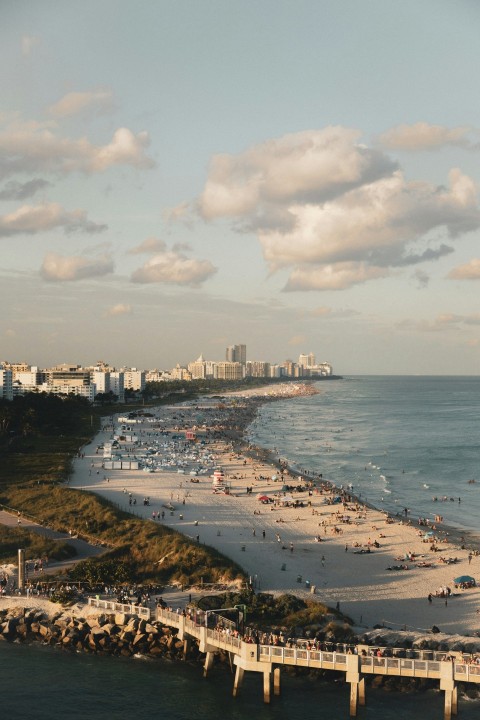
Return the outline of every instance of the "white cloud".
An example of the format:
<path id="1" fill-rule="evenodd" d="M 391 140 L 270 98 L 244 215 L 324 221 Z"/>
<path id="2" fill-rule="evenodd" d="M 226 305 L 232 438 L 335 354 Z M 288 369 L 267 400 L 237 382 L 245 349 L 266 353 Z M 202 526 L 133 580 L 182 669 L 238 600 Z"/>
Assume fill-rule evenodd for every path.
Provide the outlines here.
<path id="1" fill-rule="evenodd" d="M 452 279 L 461 280 L 480 280 L 480 259 L 472 259 L 467 263 L 457 267 L 451 270 L 448 275 L 448 278 Z"/>
<path id="2" fill-rule="evenodd" d="M 217 270 L 209 261 L 192 259 L 188 258 L 180 252 L 172 250 L 158 253 L 151 258 L 140 268 L 135 271 L 131 277 L 132 282 L 139 283 L 162 283 L 196 287 L 215 274 Z"/>
<path id="3" fill-rule="evenodd" d="M 451 252 L 453 248 L 437 239 L 433 246 L 432 231 L 440 231 L 453 239 L 480 227 L 480 211 L 474 182 L 457 168 L 450 171 L 448 188 L 421 181 L 407 181 L 395 164 L 384 155 L 359 144 L 357 131 L 336 127 L 290 135 L 258 145 L 237 156 L 217 156 L 213 160 L 204 190 L 198 201 L 198 211 L 207 221 L 221 217 L 230 218 L 236 230 L 255 229 L 271 272 L 290 267 L 291 274 L 286 286 L 287 290 L 342 289 L 386 275 L 387 269 L 435 260 Z"/>
<path id="4" fill-rule="evenodd" d="M 75 281 L 89 278 L 100 277 L 113 272 L 113 260 L 107 253 L 96 257 L 90 258 L 82 256 L 64 256 L 54 253 L 48 253 L 43 262 L 40 272 L 42 277 L 46 280 L 51 282 L 62 281 Z"/>
<path id="5" fill-rule="evenodd" d="M 130 304 L 120 303 L 110 307 L 107 311 L 106 315 L 111 317 L 123 315 L 127 314 L 131 314 L 132 309 Z"/>
<path id="6" fill-rule="evenodd" d="M 303 345 L 306 341 L 306 336 L 304 335 L 296 335 L 291 337 L 288 341 L 288 345 L 292 347 L 297 347 Z"/>
<path id="7" fill-rule="evenodd" d="M 369 266 L 365 263 L 344 262 L 334 264 L 310 267 L 299 267 L 293 269 L 285 287 L 285 291 L 332 290 L 343 290 L 357 284 L 363 283 L 369 280 L 385 277 L 388 273 L 384 268 Z"/>
<path id="8" fill-rule="evenodd" d="M 107 226 L 95 223 L 88 219 L 85 211 L 79 209 L 71 211 L 67 211 L 60 205 L 56 203 L 51 203 L 35 206 L 23 205 L 11 213 L 0 216 L 0 237 L 8 237 L 20 234 L 35 234 L 60 227 L 67 233 L 75 232 L 96 233 L 106 230 Z"/>
<path id="9" fill-rule="evenodd" d="M 129 250 L 129 254 L 147 254 L 159 252 L 163 252 L 166 248 L 166 243 L 162 240 L 154 237 L 150 237 L 145 240 L 139 245 Z"/>
<path id="10" fill-rule="evenodd" d="M 19 172 L 39 172 L 61 174 L 66 174 L 79 171 L 87 173 L 102 172 L 113 166 L 127 165 L 141 169 L 153 167 L 154 163 L 146 154 L 149 141 L 148 133 L 142 132 L 135 134 L 127 128 L 120 128 L 115 131 L 111 141 L 103 146 L 95 146 L 85 137 L 74 139 L 60 137 L 54 124 L 50 123 L 23 122 L 19 118 L 5 125 L 0 132 L 0 176 L 6 177 Z"/>
<path id="11" fill-rule="evenodd" d="M 328 127 L 322 130 L 311 130 L 288 135 L 254 146 L 241 155 L 218 155 L 212 159 L 208 180 L 198 202 L 199 213 L 208 221 L 217 217 L 241 217 L 252 214 L 268 216 L 272 205 L 300 202 L 317 202 L 334 197 L 348 189 L 391 173 L 397 165 L 383 154 L 357 143 L 360 131 L 339 127 Z"/>
<path id="12" fill-rule="evenodd" d="M 35 48 L 40 45 L 40 37 L 32 35 L 24 34 L 21 39 L 21 50 L 23 57 L 29 57 L 32 53 Z"/>
<path id="13" fill-rule="evenodd" d="M 468 148 L 474 146 L 469 137 L 472 131 L 470 127 L 460 127 L 450 128 L 438 125 L 432 125 L 425 122 L 420 122 L 410 125 L 402 124 L 387 131 L 380 136 L 379 141 L 384 147 L 389 149 L 412 150 L 430 150 L 450 145 Z"/>
<path id="14" fill-rule="evenodd" d="M 109 112 L 113 107 L 113 92 L 110 90 L 97 90 L 88 92 L 70 92 L 49 108 L 49 113 L 55 117 L 60 118 L 81 114 L 87 112 L 102 113 Z"/>

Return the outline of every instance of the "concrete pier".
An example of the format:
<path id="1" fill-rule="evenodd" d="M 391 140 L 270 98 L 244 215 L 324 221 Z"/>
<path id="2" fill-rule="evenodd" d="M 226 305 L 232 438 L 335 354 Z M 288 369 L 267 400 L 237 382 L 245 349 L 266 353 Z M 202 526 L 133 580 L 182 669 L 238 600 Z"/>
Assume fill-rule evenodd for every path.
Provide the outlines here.
<path id="1" fill-rule="evenodd" d="M 235 666 L 235 676 L 232 695 L 237 696 L 240 691 L 245 671 L 263 673 L 263 696 L 266 703 L 271 703 L 272 678 L 274 696 L 280 694 L 281 665 L 333 671 L 345 673 L 345 680 L 350 683 L 350 717 L 356 717 L 359 706 L 366 705 L 365 675 L 374 675 L 434 679 L 440 682 L 440 689 L 445 692 L 444 720 L 451 720 L 457 713 L 457 682 L 480 684 L 480 665 L 469 663 L 459 654 L 452 661 L 444 656 L 430 660 L 369 654 L 366 646 L 359 646 L 347 652 L 309 649 L 303 647 L 273 646 L 247 642 L 237 635 L 199 625 L 194 620 L 180 616 L 169 610 L 157 609 L 157 619 L 169 626 L 178 629 L 184 640 L 188 637 L 197 639 L 200 652 L 205 653 L 204 675 L 207 675 L 212 666 L 215 653 L 221 651 L 229 653 Z M 101 601 L 94 601 L 97 607 Z"/>

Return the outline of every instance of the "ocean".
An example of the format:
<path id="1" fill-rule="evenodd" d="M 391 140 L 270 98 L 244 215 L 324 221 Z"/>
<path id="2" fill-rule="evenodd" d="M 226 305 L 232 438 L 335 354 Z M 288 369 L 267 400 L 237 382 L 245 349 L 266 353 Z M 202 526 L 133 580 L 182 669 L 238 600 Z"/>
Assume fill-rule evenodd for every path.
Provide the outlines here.
<path id="1" fill-rule="evenodd" d="M 397 514 L 408 508 L 412 517 L 426 517 L 443 516 L 445 524 L 476 532 L 480 532 L 480 377 L 354 377 L 316 383 L 319 395 L 269 403 L 262 407 L 257 418 L 247 431 L 251 443 L 274 450 L 293 467 L 322 473 L 323 477 L 338 486 L 353 486 L 353 493 L 375 506 Z"/>
<path id="2" fill-rule="evenodd" d="M 412 514 L 429 517 L 440 513 L 450 525 L 479 532 L 480 486 L 478 427 L 480 415 L 480 378 L 402 377 L 354 377 L 317 383 L 318 395 L 264 404 L 248 432 L 252 443 L 272 449 L 297 468 L 309 469 L 340 486 L 353 484 L 354 492 L 372 504 L 398 513 L 408 507 Z M 261 677 L 248 673 L 239 697 L 232 699 L 233 676 L 228 668 L 215 666 L 206 680 L 200 668 L 181 663 L 72 654 L 47 647 L 0 644 L 1 705 L 3 714 L 16 720 L 78 720 L 128 720 L 159 716 L 167 720 L 245 720 L 254 716 L 258 720 L 304 720 L 308 717 L 348 720 L 349 686 L 305 677 L 282 676 L 282 695 L 263 705 Z M 443 693 L 436 691 L 400 694 L 367 688 L 367 707 L 359 709 L 359 717 L 368 720 L 396 720 L 399 716 L 413 720 L 440 720 L 443 716 Z M 467 720 L 480 717 L 480 702 L 460 700 L 458 715 Z"/>
<path id="3" fill-rule="evenodd" d="M 194 667 L 181 663 L 172 664 L 164 661 L 124 659 L 76 654 L 47 647 L 0 644 L 1 709 L 3 717 L 24 720 L 139 720 L 158 717 L 169 720 L 246 720 L 253 717 L 257 720 L 304 720 L 311 717 L 320 720 L 349 720 L 349 685 L 311 679 L 282 676 L 282 696 L 273 698 L 270 706 L 263 703 L 261 675 L 246 674 L 240 696 L 232 698 L 233 676 L 225 667 L 214 667 L 207 679 L 203 679 L 201 667 Z M 360 709 L 358 717 L 367 720 L 396 720 L 400 717 L 412 720 L 443 720 L 443 693 L 432 690 L 420 693 L 391 693 L 367 688 L 367 707 Z M 478 701 L 460 701 L 459 716 L 466 720 L 477 718 L 480 708 Z"/>

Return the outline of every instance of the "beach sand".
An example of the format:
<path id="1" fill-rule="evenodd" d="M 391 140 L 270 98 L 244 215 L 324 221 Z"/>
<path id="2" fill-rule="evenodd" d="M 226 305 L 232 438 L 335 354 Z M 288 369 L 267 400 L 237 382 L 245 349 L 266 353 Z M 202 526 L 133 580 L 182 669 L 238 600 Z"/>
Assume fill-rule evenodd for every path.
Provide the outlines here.
<path id="1" fill-rule="evenodd" d="M 159 522 L 225 554 L 244 568 L 257 592 L 288 592 L 336 606 L 362 628 L 384 623 L 393 628 L 428 630 L 435 624 L 445 633 L 469 634 L 480 630 L 480 588 L 455 589 L 453 577 L 468 574 L 480 580 L 480 556 L 468 558 L 469 550 L 446 542 L 438 542 L 439 552 L 430 551 L 430 541 L 424 542 L 423 532 L 430 529 L 397 517 L 387 523 L 385 513 L 349 502 L 345 510 L 341 504 L 326 504 L 337 491 L 292 493 L 293 499 L 303 502 L 304 507 L 284 507 L 262 504 L 256 497 L 261 494 L 271 496 L 281 492 L 282 480 L 275 465 L 251 457 L 229 438 L 206 440 L 205 450 L 215 456 L 215 464 L 223 468 L 229 494 L 214 494 L 210 474 L 193 478 L 170 469 L 147 473 L 141 470 L 104 470 L 102 452 L 97 446 L 113 439 L 112 426 L 106 426 L 75 460 L 70 487 L 97 493 L 150 522 Z M 199 413 L 207 414 L 205 403 L 199 410 L 180 406 L 157 408 L 155 413 L 164 428 L 180 434 L 183 428 L 191 427 Z M 157 432 L 148 423 L 134 426 L 142 441 L 153 443 Z M 228 403 L 243 403 L 233 395 L 215 410 L 216 415 L 228 414 Z M 448 599 L 433 597 L 431 602 L 426 598 L 443 586 L 453 591 Z M 247 409 L 238 409 L 239 421 L 236 434 L 242 426 L 241 416 L 250 417 L 253 411 L 247 400 Z M 286 485 L 301 485 L 299 479 L 285 475 Z M 455 564 L 441 563 L 439 557 L 459 559 Z M 164 511 L 164 520 L 152 520 L 152 514 Z M 205 431 L 197 428 L 198 440 L 207 437 Z M 407 552 L 417 556 L 413 562 L 404 559 Z M 129 492 L 136 501 L 136 506 L 129 506 Z M 386 569 L 407 564 L 408 569 Z M 283 398 L 287 391 L 282 387 L 278 391 Z M 417 567 L 421 561 L 432 567 Z M 150 505 L 142 504 L 145 497 L 150 499 Z M 170 504 L 176 509 L 171 511 L 164 507 Z M 344 515 L 350 522 L 342 522 Z"/>

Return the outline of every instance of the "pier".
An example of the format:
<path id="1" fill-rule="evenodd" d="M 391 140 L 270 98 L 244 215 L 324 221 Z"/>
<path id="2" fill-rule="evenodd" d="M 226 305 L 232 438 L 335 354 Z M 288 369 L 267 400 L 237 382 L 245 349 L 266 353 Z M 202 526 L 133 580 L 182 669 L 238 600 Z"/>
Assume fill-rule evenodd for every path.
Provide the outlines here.
<path id="1" fill-rule="evenodd" d="M 457 714 L 457 688 L 459 682 L 480 684 L 480 665 L 468 663 L 458 652 L 455 657 L 447 659 L 447 653 L 433 653 L 434 659 L 429 659 L 369 656 L 367 646 L 359 645 L 350 652 L 328 651 L 260 644 L 247 642 L 235 634 L 212 628 L 183 614 L 160 608 L 154 614 L 147 608 L 91 598 L 88 605 L 109 610 L 127 612 L 153 618 L 165 625 L 178 631 L 176 636 L 184 642 L 185 655 L 193 638 L 198 641 L 200 652 L 205 653 L 204 676 L 208 675 L 213 665 L 214 657 L 219 651 L 228 652 L 235 668 L 233 696 L 237 696 L 240 692 L 245 672 L 255 672 L 263 674 L 263 700 L 270 704 L 272 695 L 280 695 L 282 666 L 293 666 L 334 671 L 344 673 L 346 682 L 350 683 L 350 716 L 355 718 L 359 706 L 366 704 L 365 679 L 366 675 L 380 675 L 438 680 L 445 695 L 444 720 L 451 720 L 452 716 Z"/>

